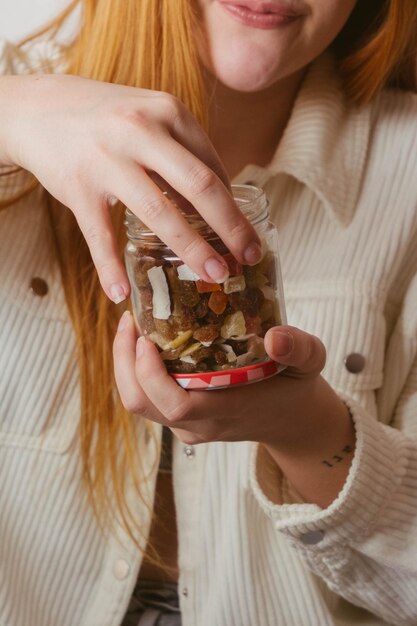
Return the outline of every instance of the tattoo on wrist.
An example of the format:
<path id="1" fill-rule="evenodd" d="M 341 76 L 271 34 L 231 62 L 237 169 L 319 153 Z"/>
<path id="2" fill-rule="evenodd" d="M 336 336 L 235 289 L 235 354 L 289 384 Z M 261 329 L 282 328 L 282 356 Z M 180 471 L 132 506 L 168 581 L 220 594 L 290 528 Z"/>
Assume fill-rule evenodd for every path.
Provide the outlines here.
<path id="1" fill-rule="evenodd" d="M 331 459 L 326 460 L 322 460 L 321 463 L 327 467 L 332 468 L 339 463 L 343 462 L 347 458 L 352 454 L 353 450 L 353 446 L 347 444 L 339 453 L 332 456 Z"/>

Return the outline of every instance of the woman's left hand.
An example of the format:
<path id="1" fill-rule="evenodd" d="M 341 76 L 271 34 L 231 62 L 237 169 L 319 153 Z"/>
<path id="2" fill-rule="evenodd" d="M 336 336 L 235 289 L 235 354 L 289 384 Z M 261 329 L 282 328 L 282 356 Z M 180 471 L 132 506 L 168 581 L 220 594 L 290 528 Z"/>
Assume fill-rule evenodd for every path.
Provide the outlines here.
<path id="1" fill-rule="evenodd" d="M 326 437 L 333 443 L 333 432 L 338 416 L 345 421 L 349 414 L 345 405 L 320 375 L 325 363 L 326 355 L 324 346 L 318 338 L 294 327 L 282 326 L 270 329 L 265 337 L 265 346 L 269 357 L 288 367 L 278 375 L 256 384 L 227 389 L 204 391 L 188 391 L 180 387 L 167 372 L 155 346 L 143 337 L 137 341 L 132 316 L 127 311 L 122 317 L 114 344 L 115 374 L 122 401 L 127 410 L 164 425 L 169 426 L 183 442 L 190 445 L 216 441 L 256 441 L 264 444 L 275 459 L 296 455 L 306 457 L 312 449 L 321 448 L 323 455 L 327 454 Z"/>

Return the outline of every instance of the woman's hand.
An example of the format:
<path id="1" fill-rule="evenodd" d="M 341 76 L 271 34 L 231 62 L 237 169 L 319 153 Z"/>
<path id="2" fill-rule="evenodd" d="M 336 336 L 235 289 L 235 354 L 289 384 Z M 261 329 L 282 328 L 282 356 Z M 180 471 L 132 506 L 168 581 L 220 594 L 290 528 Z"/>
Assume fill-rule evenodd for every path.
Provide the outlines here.
<path id="1" fill-rule="evenodd" d="M 349 413 L 345 405 L 320 375 L 325 363 L 325 349 L 319 339 L 293 327 L 277 327 L 269 330 L 265 338 L 265 346 L 269 356 L 287 367 L 281 374 L 267 380 L 251 385 L 221 390 L 199 391 L 187 391 L 180 387 L 167 372 L 155 346 L 142 336 L 137 342 L 132 317 L 127 311 L 122 318 L 114 344 L 115 371 L 117 384 L 124 405 L 129 411 L 170 427 L 181 440 L 188 444 L 217 441 L 254 441 L 262 443 L 271 456 L 302 496 L 321 505 L 326 505 L 335 497 L 343 484 L 350 463 L 335 463 L 336 470 L 331 473 L 324 462 L 343 453 L 343 460 L 351 460 L 355 441 L 353 427 Z"/>
<path id="2" fill-rule="evenodd" d="M 227 269 L 221 256 L 199 236 L 166 198 L 155 181 L 163 181 L 190 202 L 219 235 L 238 260 L 251 264 L 259 260 L 260 252 L 258 235 L 236 207 L 229 190 L 227 176 L 217 155 L 206 134 L 179 100 L 164 93 L 99 82 L 68 75 L 1 76 L 0 89 L 0 163 L 18 165 L 33 173 L 49 192 L 72 210 L 87 241 L 104 290 L 112 300 L 121 301 L 129 294 L 130 288 L 126 273 L 118 254 L 109 216 L 109 207 L 116 198 L 128 207 L 204 280 L 218 281 L 227 276 Z"/>

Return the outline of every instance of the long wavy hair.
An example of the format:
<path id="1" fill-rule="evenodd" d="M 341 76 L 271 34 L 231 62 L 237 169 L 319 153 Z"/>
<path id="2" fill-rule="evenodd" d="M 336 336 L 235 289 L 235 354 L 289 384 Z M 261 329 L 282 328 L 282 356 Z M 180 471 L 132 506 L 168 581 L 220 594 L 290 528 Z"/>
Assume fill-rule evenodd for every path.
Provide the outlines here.
<path id="1" fill-rule="evenodd" d="M 123 407 L 115 389 L 112 355 L 112 343 L 121 309 L 110 302 L 102 291 L 86 244 L 72 214 L 50 198 L 52 226 L 56 241 L 56 250 L 69 312 L 76 335 L 81 386 L 80 438 L 84 480 L 95 510 L 102 521 L 108 518 L 115 502 L 125 528 L 138 546 L 142 545 L 141 521 L 135 518 L 126 498 L 127 480 L 134 485 L 138 496 L 146 501 L 143 476 L 139 473 L 142 442 L 138 436 L 135 419 Z M 81 7 L 81 25 L 77 37 L 66 50 L 69 72 L 98 80 L 169 92 L 182 100 L 207 130 L 206 97 L 203 78 L 196 47 L 196 0 L 74 0 L 59 17 L 33 36 L 55 35 L 73 10 Z M 348 22 L 333 44 L 340 74 L 344 82 L 347 95 L 354 105 L 365 105 L 384 88 L 389 87 L 416 91 L 417 31 L 417 0 L 367 0 L 358 2 Z M 113 223 L 122 253 L 125 242 L 123 209 L 112 211 Z M 152 437 L 152 424 L 147 426 Z M 60 224 L 64 214 L 65 224 Z"/>

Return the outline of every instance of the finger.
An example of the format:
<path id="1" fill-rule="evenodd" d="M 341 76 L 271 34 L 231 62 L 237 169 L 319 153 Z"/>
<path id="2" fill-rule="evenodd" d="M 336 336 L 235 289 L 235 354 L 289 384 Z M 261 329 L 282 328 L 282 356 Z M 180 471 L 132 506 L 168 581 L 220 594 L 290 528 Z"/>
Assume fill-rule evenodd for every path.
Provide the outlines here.
<path id="1" fill-rule="evenodd" d="M 174 423 L 183 422 L 190 417 L 189 413 L 192 405 L 191 395 L 188 392 L 181 388 L 167 372 L 155 346 L 152 342 L 146 340 L 144 336 L 138 339 L 136 350 L 136 361 L 135 368 L 137 379 L 144 392 L 154 405 L 170 423 L 171 427 Z"/>
<path id="2" fill-rule="evenodd" d="M 176 141 L 162 134 L 160 141 L 155 141 L 155 135 L 150 133 L 145 138 L 140 147 L 141 154 L 136 155 L 137 160 L 148 169 L 155 171 L 172 187 L 190 202 L 204 219 L 219 236 L 236 258 L 242 263 L 254 264 L 261 259 L 261 249 L 259 237 L 255 229 L 244 216 L 237 206 L 231 194 L 217 175 L 202 161 Z M 146 154 L 146 163 L 140 161 L 142 154 Z"/>
<path id="3" fill-rule="evenodd" d="M 102 205 L 92 204 L 82 211 L 78 206 L 76 219 L 87 243 L 103 289 L 109 298 L 117 304 L 125 300 L 130 295 L 130 285 L 125 268 L 119 256 L 119 252 L 110 217 L 107 203 L 103 201 Z"/>
<path id="4" fill-rule="evenodd" d="M 161 119 L 165 122 L 173 137 L 193 154 L 218 176 L 228 190 L 230 190 L 230 182 L 226 171 L 213 145 L 207 135 L 194 116 L 179 99 L 161 92 L 154 92 L 157 99 L 156 101 Z"/>
<path id="5" fill-rule="evenodd" d="M 177 209 L 166 197 L 157 186 L 141 168 L 131 163 L 126 163 L 120 173 L 120 177 L 113 182 L 113 193 L 131 210 L 202 279 L 211 282 L 222 282 L 228 277 L 228 270 L 226 262 L 190 225 Z"/>
<path id="6" fill-rule="evenodd" d="M 116 382 L 123 405 L 130 412 L 152 420 L 166 422 L 151 404 L 136 378 L 135 367 L 136 332 L 134 326 L 132 315 L 127 310 L 120 319 L 118 330 L 113 345 L 114 369 Z"/>
<path id="7" fill-rule="evenodd" d="M 310 375 L 319 374 L 325 365 L 326 357 L 326 350 L 319 338 L 294 327 L 288 326 L 281 326 L 270 329 L 267 333 L 264 340 L 266 350 L 270 357 L 281 364 L 289 366 L 295 375 Z"/>

